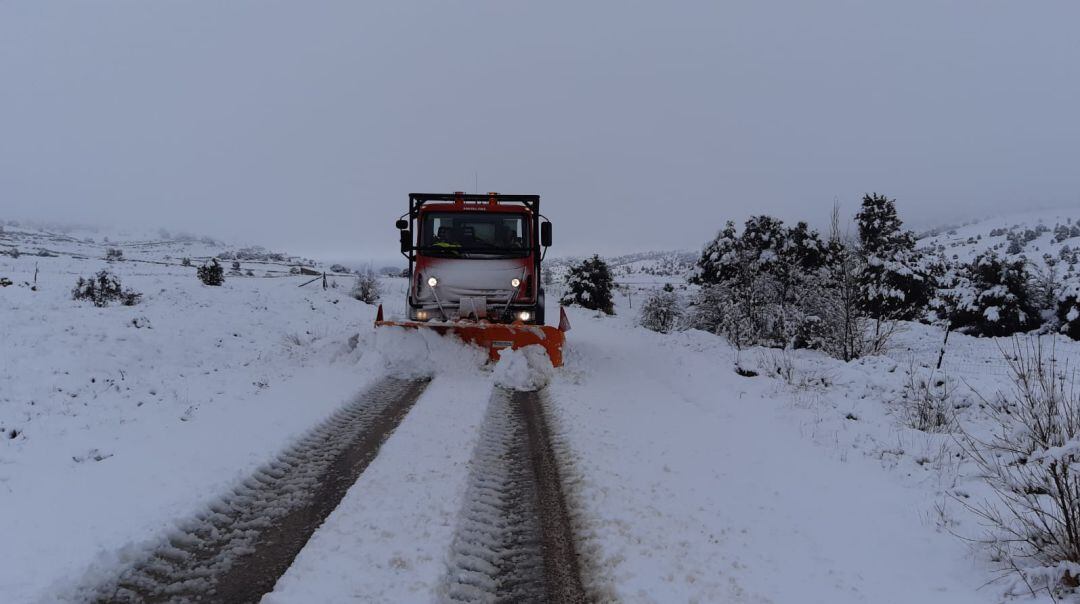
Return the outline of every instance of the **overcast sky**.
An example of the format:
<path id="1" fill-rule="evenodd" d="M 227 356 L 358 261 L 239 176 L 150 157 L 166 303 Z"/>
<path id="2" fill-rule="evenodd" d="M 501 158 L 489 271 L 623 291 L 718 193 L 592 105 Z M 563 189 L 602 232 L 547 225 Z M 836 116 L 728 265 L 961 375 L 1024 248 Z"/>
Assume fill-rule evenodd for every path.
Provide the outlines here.
<path id="1" fill-rule="evenodd" d="M 1041 1 L 765 2 L 404 2 L 233 0 L 0 0 L 0 217 L 127 223 L 188 229 L 294 251 L 335 257 L 394 256 L 394 221 L 405 209 L 407 192 L 469 190 L 541 194 L 560 254 L 698 247 L 726 221 L 762 212 L 824 225 L 835 197 L 850 211 L 867 190 L 898 198 L 901 213 L 913 227 L 1030 206 L 1080 208 L 1080 7 L 1076 0 Z"/>

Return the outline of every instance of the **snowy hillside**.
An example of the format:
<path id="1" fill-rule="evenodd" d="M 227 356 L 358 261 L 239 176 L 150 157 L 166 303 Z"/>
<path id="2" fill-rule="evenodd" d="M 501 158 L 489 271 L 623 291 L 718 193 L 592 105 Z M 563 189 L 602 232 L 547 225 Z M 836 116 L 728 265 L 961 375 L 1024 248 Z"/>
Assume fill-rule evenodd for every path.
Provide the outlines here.
<path id="1" fill-rule="evenodd" d="M 604 260 L 609 264 L 615 277 L 621 282 L 646 281 L 683 281 L 692 270 L 698 256 L 698 252 L 680 251 L 651 251 L 617 256 L 603 256 Z M 553 258 L 548 266 L 557 275 L 562 275 L 569 265 L 580 260 L 576 258 Z"/>
<path id="2" fill-rule="evenodd" d="M 926 233 L 919 242 L 920 246 L 939 252 L 949 259 L 961 262 L 969 262 L 980 253 L 991 250 L 1001 255 L 1014 258 L 1024 258 L 1039 267 L 1045 267 L 1047 258 L 1068 267 L 1077 265 L 1080 248 L 1080 207 L 1072 210 L 1032 211 L 976 221 L 957 227 L 950 227 L 941 232 Z"/>
<path id="3" fill-rule="evenodd" d="M 118 250 L 118 259 L 135 263 L 152 263 L 160 265 L 181 264 L 185 258 L 191 262 L 201 262 L 213 257 L 226 261 L 240 260 L 244 271 L 258 271 L 258 276 L 279 276 L 288 274 L 293 267 L 315 267 L 315 261 L 255 246 L 241 246 L 229 245 L 211 238 L 184 233 L 172 233 L 161 228 L 156 232 L 142 232 L 119 229 L 104 229 L 97 227 L 38 224 L 22 224 L 14 221 L 0 225 L 0 255 L 15 257 L 23 255 L 44 258 L 62 257 L 83 260 L 103 259 L 109 257 L 109 250 Z"/>

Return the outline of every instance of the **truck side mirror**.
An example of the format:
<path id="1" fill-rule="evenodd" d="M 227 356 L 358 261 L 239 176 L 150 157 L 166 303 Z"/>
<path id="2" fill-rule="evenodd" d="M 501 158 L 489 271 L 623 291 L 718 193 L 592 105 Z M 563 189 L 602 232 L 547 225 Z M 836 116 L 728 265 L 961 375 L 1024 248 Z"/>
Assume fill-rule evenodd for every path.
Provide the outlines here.
<path id="1" fill-rule="evenodd" d="M 400 243 L 401 253 L 406 254 L 410 253 L 412 250 L 412 235 L 411 230 L 405 229 L 400 231 Z"/>
<path id="2" fill-rule="evenodd" d="M 408 220 L 400 219 L 396 221 L 396 228 L 400 230 L 404 230 L 408 228 L 409 224 Z"/>
<path id="3" fill-rule="evenodd" d="M 541 246 L 546 247 L 550 247 L 552 244 L 552 223 L 548 222 L 543 222 L 540 226 L 540 232 Z"/>

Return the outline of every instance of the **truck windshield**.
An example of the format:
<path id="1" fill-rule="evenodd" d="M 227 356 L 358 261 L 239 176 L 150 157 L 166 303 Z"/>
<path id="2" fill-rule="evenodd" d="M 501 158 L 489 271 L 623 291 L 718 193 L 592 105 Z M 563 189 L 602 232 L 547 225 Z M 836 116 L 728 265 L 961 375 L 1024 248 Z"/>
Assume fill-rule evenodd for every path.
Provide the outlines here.
<path id="1" fill-rule="evenodd" d="M 529 254 L 529 238 L 527 217 L 522 214 L 463 212 L 447 213 L 426 213 L 421 221 L 419 253 L 429 256 L 454 257 L 523 257 Z"/>

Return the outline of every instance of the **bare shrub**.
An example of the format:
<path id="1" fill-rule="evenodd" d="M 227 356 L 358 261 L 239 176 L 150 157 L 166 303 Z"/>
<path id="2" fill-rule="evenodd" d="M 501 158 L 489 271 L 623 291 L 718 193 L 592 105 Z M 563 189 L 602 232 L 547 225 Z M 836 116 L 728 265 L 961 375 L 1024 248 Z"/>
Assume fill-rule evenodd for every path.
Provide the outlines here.
<path id="1" fill-rule="evenodd" d="M 123 250 L 118 248 L 106 248 L 105 259 L 109 261 L 119 261 L 123 260 Z"/>
<path id="2" fill-rule="evenodd" d="M 362 271 L 358 272 L 356 281 L 353 288 L 350 293 L 351 297 L 369 304 L 373 304 L 378 301 L 381 296 L 381 292 L 378 278 L 374 270 L 370 266 Z"/>
<path id="3" fill-rule="evenodd" d="M 291 332 L 283 336 L 283 340 L 284 344 L 288 347 L 302 347 L 306 344 L 299 334 L 295 332 Z"/>
<path id="4" fill-rule="evenodd" d="M 783 349 L 768 349 L 761 351 L 758 355 L 758 367 L 764 375 L 769 375 L 780 378 L 795 390 L 801 390 L 825 386 L 830 383 L 830 376 L 824 372 L 816 372 L 808 369 L 796 360 L 796 351 L 789 348 Z"/>
<path id="5" fill-rule="evenodd" d="M 954 424 L 955 416 L 953 401 L 954 384 L 945 373 L 931 369 L 927 371 L 922 370 L 912 361 L 907 372 L 907 378 L 899 401 L 906 415 L 905 421 L 909 427 L 925 432 L 946 432 L 951 430 Z"/>
<path id="6" fill-rule="evenodd" d="M 1030 590 L 1044 589 L 1052 593 L 1080 586 L 1080 467 L 1080 395 L 1074 373 L 1070 373 L 1066 364 L 1059 364 L 1053 348 L 1046 350 L 1040 338 L 1014 339 L 1011 348 L 1001 347 L 1015 386 L 992 403 L 985 400 L 998 427 L 992 437 L 984 438 L 965 433 L 960 442 L 980 469 L 983 478 L 996 494 L 998 501 L 973 504 L 961 500 L 962 504 L 983 519 L 990 532 L 983 542 L 1006 568 L 1018 572 Z"/>

